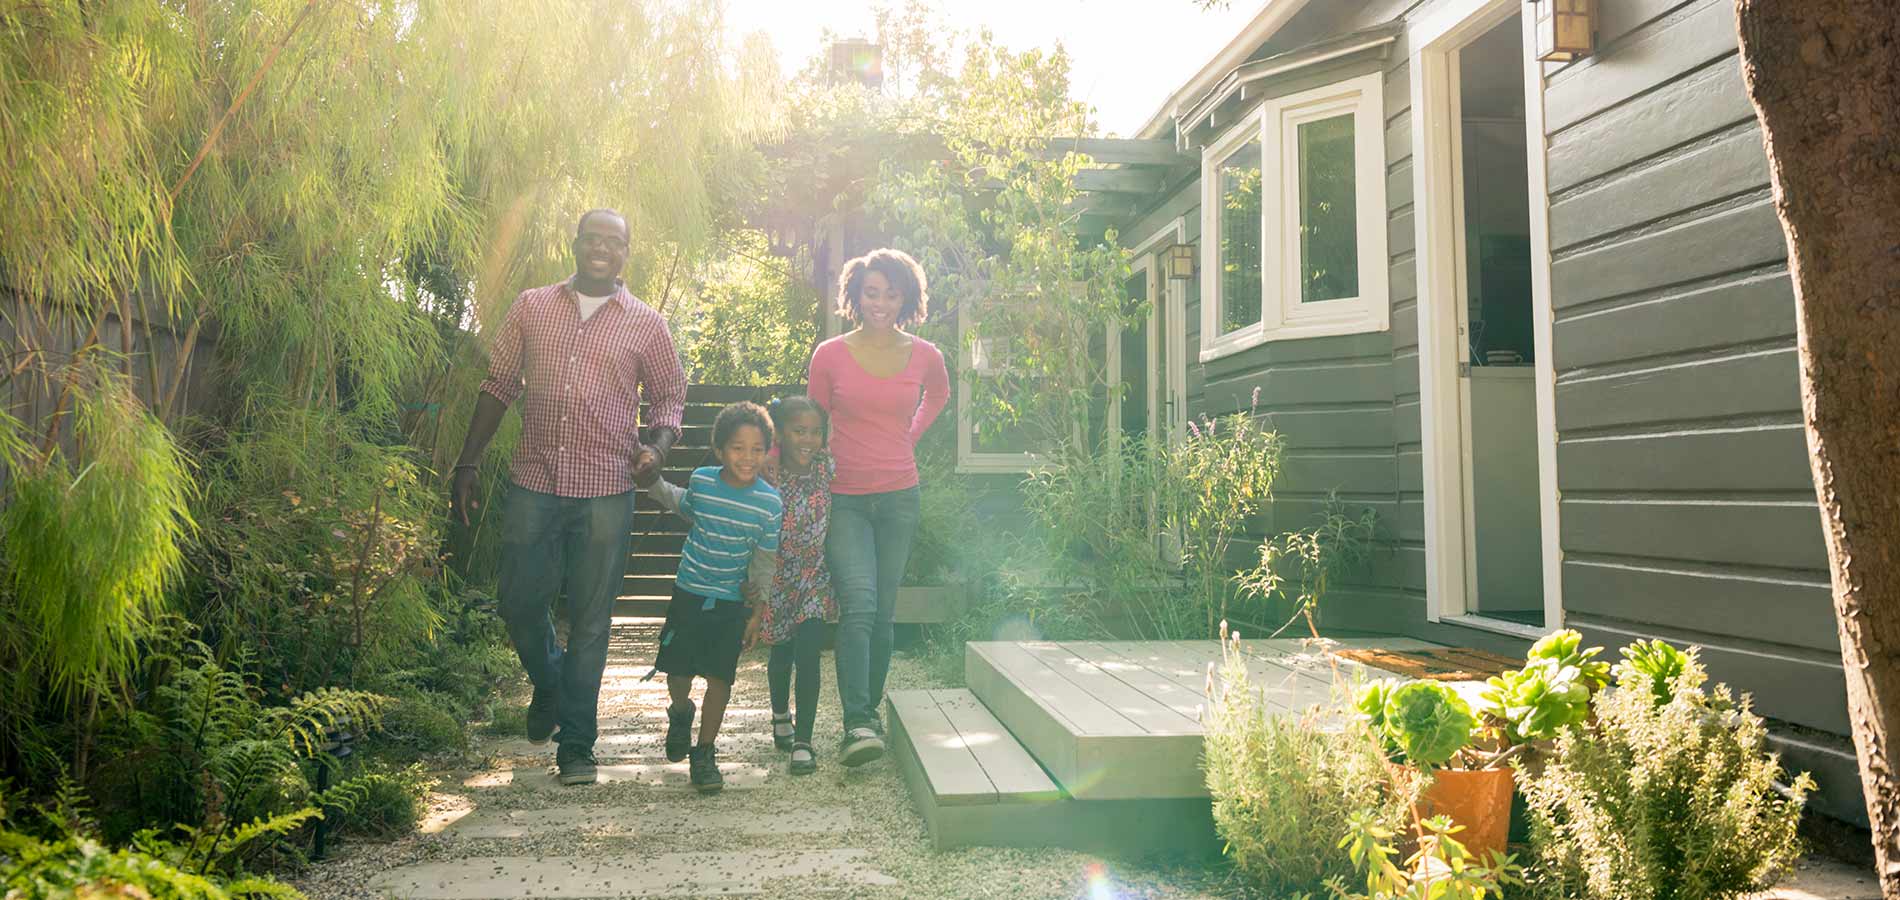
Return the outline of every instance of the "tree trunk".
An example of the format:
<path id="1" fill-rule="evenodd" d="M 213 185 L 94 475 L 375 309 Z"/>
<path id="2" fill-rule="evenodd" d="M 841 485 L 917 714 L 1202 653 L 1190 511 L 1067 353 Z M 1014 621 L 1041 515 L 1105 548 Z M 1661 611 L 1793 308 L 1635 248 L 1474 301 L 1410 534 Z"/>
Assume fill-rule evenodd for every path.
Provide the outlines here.
<path id="1" fill-rule="evenodd" d="M 1802 403 L 1813 476 L 1825 531 L 1851 718 L 1884 897 L 1900 899 L 1900 781 L 1895 780 L 1896 732 L 1900 730 L 1900 211 L 1900 5 L 1887 0 L 1736 0 L 1742 60 L 1748 90 L 1763 127 L 1777 210 L 1785 233 L 1797 308 Z"/>

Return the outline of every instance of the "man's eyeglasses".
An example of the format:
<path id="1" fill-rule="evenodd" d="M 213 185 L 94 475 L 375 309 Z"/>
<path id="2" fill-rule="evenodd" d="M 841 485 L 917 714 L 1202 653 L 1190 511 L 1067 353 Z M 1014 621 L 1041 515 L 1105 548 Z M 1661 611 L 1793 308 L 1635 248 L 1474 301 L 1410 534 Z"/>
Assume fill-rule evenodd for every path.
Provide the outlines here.
<path id="1" fill-rule="evenodd" d="M 584 249 L 602 248 L 616 250 L 625 250 L 628 246 L 628 242 L 624 240 L 607 236 L 588 234 L 583 234 L 576 237 L 574 242 L 576 247 Z"/>

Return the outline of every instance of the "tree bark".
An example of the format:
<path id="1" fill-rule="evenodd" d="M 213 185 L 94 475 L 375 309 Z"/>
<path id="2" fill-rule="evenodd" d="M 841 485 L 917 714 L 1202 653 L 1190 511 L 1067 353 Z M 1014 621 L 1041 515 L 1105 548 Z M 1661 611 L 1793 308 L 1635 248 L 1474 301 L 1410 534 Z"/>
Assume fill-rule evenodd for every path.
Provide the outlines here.
<path id="1" fill-rule="evenodd" d="M 1852 725 L 1884 897 L 1900 899 L 1900 782 L 1895 779 L 1896 731 L 1900 729 L 1900 211 L 1900 5 L 1887 0 L 1736 0 L 1742 62 L 1749 94 L 1762 125 L 1778 214 L 1786 237 L 1797 308 L 1802 405 L 1813 477 L 1824 526 Z"/>

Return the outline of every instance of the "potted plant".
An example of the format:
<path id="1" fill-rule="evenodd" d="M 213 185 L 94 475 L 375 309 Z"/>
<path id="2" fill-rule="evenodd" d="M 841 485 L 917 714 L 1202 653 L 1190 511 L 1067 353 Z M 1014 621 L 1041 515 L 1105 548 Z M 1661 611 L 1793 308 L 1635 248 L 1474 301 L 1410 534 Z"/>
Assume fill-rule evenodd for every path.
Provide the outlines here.
<path id="1" fill-rule="evenodd" d="M 1462 841 L 1481 858 L 1504 851 L 1509 830 L 1515 780 L 1510 761 L 1555 738 L 1560 730 L 1589 718 L 1591 696 L 1609 682 L 1610 665 L 1595 658 L 1603 648 L 1582 648 L 1582 635 L 1571 629 L 1547 634 L 1530 649 L 1524 667 L 1489 679 L 1476 712 L 1451 686 L 1436 681 L 1380 682 L 1366 686 L 1357 697 L 1357 708 L 1383 732 L 1394 755 L 1432 777 L 1420 800 L 1423 816 L 1444 815 L 1465 828 Z"/>
<path id="2" fill-rule="evenodd" d="M 1357 697 L 1357 707 L 1384 736 L 1395 761 L 1415 768 L 1430 779 L 1420 798 L 1420 819 L 1444 815 L 1464 828 L 1461 841 L 1480 859 L 1503 853 L 1508 832 L 1513 782 L 1507 752 L 1487 751 L 1483 723 L 1463 697 L 1447 684 L 1424 679 L 1406 682 L 1384 681 L 1365 686 Z"/>

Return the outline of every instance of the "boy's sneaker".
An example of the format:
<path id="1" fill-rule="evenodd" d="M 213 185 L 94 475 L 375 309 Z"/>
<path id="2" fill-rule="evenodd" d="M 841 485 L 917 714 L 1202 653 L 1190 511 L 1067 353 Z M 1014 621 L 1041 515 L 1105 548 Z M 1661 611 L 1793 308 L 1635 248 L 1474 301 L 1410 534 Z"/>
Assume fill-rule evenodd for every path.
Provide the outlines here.
<path id="1" fill-rule="evenodd" d="M 793 717 L 789 714 L 776 714 L 772 715 L 772 725 L 773 739 L 775 747 L 782 752 L 792 750 L 794 745 Z"/>
<path id="2" fill-rule="evenodd" d="M 723 777 L 717 766 L 714 746 L 694 747 L 690 752 L 689 775 L 690 782 L 696 791 L 703 793 L 715 793 L 723 790 Z"/>
<path id="3" fill-rule="evenodd" d="M 873 728 L 866 726 L 850 728 L 842 738 L 839 755 L 841 764 L 847 767 L 857 767 L 880 758 L 884 752 L 884 744 Z"/>
<path id="4" fill-rule="evenodd" d="M 803 742 L 797 742 L 793 745 L 789 767 L 790 775 L 805 775 L 815 773 L 817 766 L 815 754 L 809 743 Z"/>
<path id="5" fill-rule="evenodd" d="M 558 730 L 559 693 L 555 690 L 544 690 L 536 688 L 526 714 L 526 736 L 531 744 L 540 745 L 547 743 Z"/>
<path id="6" fill-rule="evenodd" d="M 597 782 L 597 762 L 591 750 L 576 746 L 562 745 L 557 752 L 558 780 L 561 785 L 572 785 L 591 784 Z"/>
<path id="7" fill-rule="evenodd" d="M 667 709 L 668 725 L 665 740 L 665 755 L 670 762 L 678 762 L 687 759 L 692 748 L 692 737 L 691 733 L 696 706 L 688 699 L 683 707 L 671 706 Z"/>

